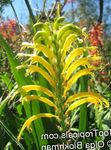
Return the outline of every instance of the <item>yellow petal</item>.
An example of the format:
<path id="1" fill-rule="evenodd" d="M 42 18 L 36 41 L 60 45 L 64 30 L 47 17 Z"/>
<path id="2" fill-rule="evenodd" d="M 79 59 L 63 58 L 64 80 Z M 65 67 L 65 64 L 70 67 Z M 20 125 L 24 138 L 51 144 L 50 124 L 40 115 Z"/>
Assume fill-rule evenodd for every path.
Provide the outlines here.
<path id="1" fill-rule="evenodd" d="M 49 33 L 45 31 L 37 31 L 37 32 L 34 37 L 33 40 L 34 43 L 37 43 L 40 38 L 45 39 L 47 40 L 49 36 Z"/>
<path id="2" fill-rule="evenodd" d="M 103 101 L 104 102 L 107 108 L 108 106 L 109 108 L 109 102 L 103 97 L 99 94 L 94 92 L 80 92 L 78 93 L 73 95 L 68 98 L 64 104 L 65 105 L 67 105 L 67 103 L 70 103 L 78 99 L 90 97 L 95 99 L 99 101 L 99 102 L 101 105 Z"/>
<path id="3" fill-rule="evenodd" d="M 70 23 L 71 24 L 67 24 L 63 26 L 62 26 L 58 32 L 57 37 L 58 40 L 60 40 L 66 31 L 71 30 L 69 31 L 73 31 L 73 33 L 75 33 L 77 35 L 82 35 L 82 30 L 77 26 Z"/>
<path id="4" fill-rule="evenodd" d="M 47 62 L 49 61 L 47 61 L 41 57 L 39 56 L 32 56 L 31 59 L 32 63 L 38 62 L 42 64 L 48 71 L 50 74 L 51 76 L 52 74 L 52 77 L 56 78 L 56 74 L 53 68 L 50 63 Z"/>
<path id="5" fill-rule="evenodd" d="M 74 34 L 69 34 L 69 35 L 66 39 L 64 43 L 63 48 L 62 47 L 61 52 L 65 51 L 65 52 L 69 50 L 71 45 L 77 38 L 78 37 Z"/>
<path id="6" fill-rule="evenodd" d="M 59 28 L 61 23 L 63 22 L 65 18 L 63 17 L 59 17 L 55 20 L 54 25 L 54 30 L 58 30 Z"/>
<path id="7" fill-rule="evenodd" d="M 67 30 L 63 35 L 60 42 L 61 42 L 61 48 L 62 48 L 66 39 L 69 35 L 73 33 L 73 31 L 71 30 Z"/>
<path id="8" fill-rule="evenodd" d="M 90 97 L 87 98 L 78 100 L 71 104 L 68 108 L 65 113 L 66 114 L 70 111 L 74 110 L 74 109 L 83 104 L 88 102 L 93 103 L 96 105 L 98 105 L 98 100 Z"/>
<path id="9" fill-rule="evenodd" d="M 63 95 L 65 96 L 67 91 L 71 88 L 74 83 L 81 77 L 87 75 L 92 75 L 93 76 L 94 75 L 91 71 L 95 69 L 91 68 L 85 68 L 87 69 L 83 69 L 77 72 L 71 77 L 67 83 L 67 87 L 66 85 L 64 93 Z"/>
<path id="10" fill-rule="evenodd" d="M 72 44 L 76 39 L 77 41 L 77 36 L 74 34 L 70 34 L 66 39 L 63 46 L 63 49 L 61 49 L 61 52 L 64 52 L 62 54 L 62 58 L 61 58 L 63 61 L 66 56 L 66 52 L 70 50 Z"/>
<path id="11" fill-rule="evenodd" d="M 68 68 L 70 64 L 76 57 L 81 55 L 83 52 L 84 51 L 83 48 L 78 48 L 76 49 L 75 49 L 69 53 L 69 54 L 65 61 L 65 65 L 63 69 L 63 72 Z"/>
<path id="12" fill-rule="evenodd" d="M 81 59 L 74 61 L 67 70 L 66 73 L 65 80 L 68 80 L 71 75 L 74 71 L 76 69 L 78 68 L 76 67 L 83 66 L 87 65 L 89 68 L 91 66 L 89 62 L 88 61 L 92 58 L 81 58 Z"/>
<path id="13" fill-rule="evenodd" d="M 35 49 L 42 52 L 44 55 L 45 53 L 45 57 L 46 55 L 49 59 L 51 63 L 52 62 L 55 61 L 56 57 L 52 51 L 46 46 L 41 44 L 35 44 Z"/>
<path id="14" fill-rule="evenodd" d="M 78 56 L 82 55 L 84 51 L 93 50 L 91 49 L 96 49 L 96 47 L 92 46 L 94 47 L 82 47 L 76 48 L 71 51 L 67 57 L 65 61 L 65 65 L 63 71 L 64 72 L 69 66 L 72 61 L 74 61 L 74 59 Z"/>
<path id="15" fill-rule="evenodd" d="M 35 24 L 34 25 L 33 27 L 37 29 L 43 29 L 47 32 L 50 33 L 50 29 L 47 24 L 49 22 L 43 23 L 44 22 L 39 22 Z"/>
<path id="16" fill-rule="evenodd" d="M 53 88 L 56 88 L 56 83 L 52 77 L 44 70 L 39 67 L 35 66 L 36 65 L 31 65 L 30 67 L 29 65 L 28 72 L 29 73 L 39 72 L 50 84 Z"/>
<path id="17" fill-rule="evenodd" d="M 35 90 L 35 91 L 39 91 L 49 96 L 49 97 L 53 97 L 55 100 L 55 97 L 53 93 L 49 90 L 46 88 L 42 86 L 36 85 L 25 85 L 27 86 L 22 86 L 22 88 L 25 92 L 29 92 Z"/>
<path id="18" fill-rule="evenodd" d="M 18 140 L 19 141 L 21 137 L 22 133 L 25 129 L 27 126 L 28 130 L 30 126 L 33 121 L 38 119 L 41 118 L 57 118 L 55 119 L 59 120 L 58 116 L 48 113 L 42 113 L 35 115 L 31 117 L 27 120 L 26 121 L 23 125 L 21 129 L 17 138 Z"/>
<path id="19" fill-rule="evenodd" d="M 28 95 L 22 98 L 26 100 L 26 101 L 30 101 L 35 100 L 43 102 L 49 105 L 50 106 L 55 107 L 53 108 L 57 109 L 56 105 L 50 100 L 48 98 L 35 95 Z"/>

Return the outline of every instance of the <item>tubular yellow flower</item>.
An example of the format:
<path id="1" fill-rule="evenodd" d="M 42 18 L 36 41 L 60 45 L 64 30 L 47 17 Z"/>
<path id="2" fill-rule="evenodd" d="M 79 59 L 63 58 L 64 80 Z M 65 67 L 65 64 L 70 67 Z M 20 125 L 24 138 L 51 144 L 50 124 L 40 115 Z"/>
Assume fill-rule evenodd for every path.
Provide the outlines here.
<path id="1" fill-rule="evenodd" d="M 67 57 L 65 61 L 65 65 L 62 72 L 66 72 L 65 71 L 69 66 L 72 61 L 78 56 L 80 56 L 83 52 L 83 48 L 79 48 L 75 49 L 71 52 L 70 53 Z"/>
<path id="2" fill-rule="evenodd" d="M 90 97 L 98 100 L 101 105 L 103 101 L 104 102 L 107 108 L 108 106 L 109 108 L 109 102 L 103 97 L 99 94 L 94 92 L 79 92 L 79 93 L 72 95 L 68 98 L 64 104 L 65 105 L 67 105 L 67 103 L 70 103 L 78 99 Z"/>
<path id="3" fill-rule="evenodd" d="M 73 34 L 74 32 L 70 30 L 69 30 L 65 32 L 61 38 L 61 46 L 62 48 L 66 39 L 69 35 L 69 34 Z"/>
<path id="4" fill-rule="evenodd" d="M 67 70 L 66 77 L 65 75 L 65 80 L 68 80 L 71 75 L 76 68 L 77 70 L 77 67 L 82 66 L 83 66 L 87 65 L 88 67 L 91 66 L 89 62 L 89 60 L 92 58 L 81 58 L 81 59 L 74 61 Z"/>
<path id="5" fill-rule="evenodd" d="M 30 59 L 32 63 L 38 62 L 42 64 L 48 71 L 52 77 L 56 78 L 56 74 L 51 64 L 45 60 L 45 59 L 41 57 L 36 55 L 37 56 L 32 56 Z"/>
<path id="6" fill-rule="evenodd" d="M 75 59 L 77 57 L 82 56 L 83 52 L 86 51 L 91 50 L 97 48 L 95 47 L 78 47 L 80 48 L 76 48 L 71 51 L 67 57 L 65 61 L 65 65 L 63 69 L 63 73 Z"/>
<path id="7" fill-rule="evenodd" d="M 36 120 L 40 118 L 45 118 L 43 117 L 48 118 L 57 118 L 55 119 L 59 120 L 58 116 L 48 113 L 41 113 L 36 115 L 35 115 L 31 117 L 27 120 L 26 121 L 23 125 L 21 129 L 17 138 L 18 140 L 19 141 L 21 137 L 22 133 L 25 129 L 27 127 L 29 130 L 31 123 L 35 120 Z"/>
<path id="8" fill-rule="evenodd" d="M 37 50 L 43 52 L 44 55 L 45 53 L 45 57 L 46 55 L 49 59 L 51 63 L 52 62 L 53 64 L 53 62 L 56 58 L 56 57 L 52 51 L 46 46 L 41 44 L 35 44 L 35 50 Z"/>
<path id="9" fill-rule="evenodd" d="M 81 30 L 78 26 L 71 24 L 67 24 L 63 26 L 59 29 L 57 36 L 57 39 L 60 40 L 66 31 L 71 30 L 69 31 L 73 31 L 73 33 L 75 33 L 77 35 L 82 35 L 82 31 Z"/>
<path id="10" fill-rule="evenodd" d="M 85 103 L 89 102 L 95 104 L 97 106 L 99 102 L 98 101 L 98 100 L 91 97 L 89 97 L 87 98 L 78 100 L 71 104 L 67 110 L 66 110 L 65 114 L 68 114 L 68 112 L 73 110 L 79 106 Z"/>
<path id="11" fill-rule="evenodd" d="M 36 32 L 36 33 L 33 39 L 34 44 L 35 43 L 39 42 L 39 40 L 42 36 L 42 40 L 43 38 L 44 40 L 48 38 L 49 37 L 49 33 L 45 31 L 40 31 Z"/>
<path id="12" fill-rule="evenodd" d="M 29 54 L 19 53 L 18 52 L 17 57 L 32 57 L 33 55 L 34 54 Z"/>
<path id="13" fill-rule="evenodd" d="M 61 52 L 63 52 L 62 57 L 61 59 L 64 60 L 66 56 L 66 52 L 69 51 L 70 48 L 72 43 L 77 39 L 77 36 L 74 34 L 70 34 L 66 39 L 63 46 L 63 49 L 61 49 Z"/>
<path id="14" fill-rule="evenodd" d="M 33 90 L 42 92 L 43 93 L 49 96 L 50 97 L 56 98 L 55 97 L 55 95 L 48 89 L 42 86 L 36 85 L 25 85 L 27 86 L 22 86 L 22 88 L 25 92 L 29 92 Z"/>
<path id="15" fill-rule="evenodd" d="M 49 105 L 50 106 L 55 107 L 53 108 L 57 109 L 57 106 L 50 100 L 48 98 L 35 95 L 28 95 L 22 98 L 26 100 L 26 101 L 30 101 L 35 100 L 43 102 Z"/>
<path id="16" fill-rule="evenodd" d="M 87 75 L 92 75 L 93 76 L 94 75 L 91 71 L 95 69 L 91 68 L 85 68 L 87 69 L 83 69 L 75 73 L 67 82 L 67 86 L 65 88 L 63 96 L 65 96 L 67 91 L 71 88 L 74 83 L 82 76 Z"/>
<path id="17" fill-rule="evenodd" d="M 53 88 L 56 88 L 56 83 L 52 77 L 44 70 L 39 67 L 35 66 L 36 65 L 31 65 L 30 67 L 29 65 L 28 72 L 29 73 L 39 72 L 50 84 Z"/>

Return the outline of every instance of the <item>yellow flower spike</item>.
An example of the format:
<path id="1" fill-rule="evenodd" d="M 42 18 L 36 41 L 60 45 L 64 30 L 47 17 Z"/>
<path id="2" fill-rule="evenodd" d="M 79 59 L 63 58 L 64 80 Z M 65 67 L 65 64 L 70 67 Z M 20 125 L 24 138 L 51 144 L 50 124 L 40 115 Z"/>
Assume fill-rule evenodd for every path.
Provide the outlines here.
<path id="1" fill-rule="evenodd" d="M 35 91 L 39 91 L 49 96 L 49 97 L 53 97 L 55 100 L 55 95 L 49 90 L 46 88 L 42 86 L 36 85 L 25 85 L 27 86 L 22 86 L 22 88 L 20 88 L 26 92 L 29 92 L 35 90 Z"/>
<path id="2" fill-rule="evenodd" d="M 83 104 L 89 102 L 95 104 L 97 106 L 99 102 L 98 100 L 90 97 L 87 98 L 78 100 L 71 104 L 68 108 L 65 113 L 66 115 L 70 112 L 69 111 L 75 110 L 74 109 Z"/>
<path id="3" fill-rule="evenodd" d="M 99 94 L 94 92 L 80 92 L 78 93 L 73 95 L 68 98 L 64 104 L 65 105 L 67 105 L 67 103 L 70 103 L 78 99 L 90 97 L 98 100 L 101 105 L 103 101 L 106 105 L 106 107 L 109 107 L 109 102 L 103 97 Z"/>
<path id="4" fill-rule="evenodd" d="M 89 60 L 92 58 L 81 58 L 81 59 L 74 61 L 69 67 L 66 72 L 65 80 L 68 80 L 71 75 L 76 68 L 77 70 L 77 67 L 81 66 L 85 66 L 86 65 L 90 67 L 91 66 L 89 62 Z"/>
<path id="5" fill-rule="evenodd" d="M 85 68 L 87 69 L 83 69 L 77 72 L 68 80 L 67 85 L 65 88 L 63 96 L 65 96 L 67 91 L 72 87 L 72 86 L 81 76 L 90 75 L 94 76 L 94 75 L 91 71 L 95 69 L 93 68 Z M 65 80 L 65 82 L 66 82 L 66 81 Z"/>
<path id="6" fill-rule="evenodd" d="M 26 127 L 29 129 L 31 124 L 34 120 L 36 120 L 40 118 L 57 118 L 55 119 L 59 120 L 58 116 L 48 113 L 42 113 L 35 115 L 26 120 L 26 121 L 23 125 L 19 133 L 18 137 L 17 138 L 19 142 L 21 137 L 23 131 L 24 131 Z"/>
<path id="7" fill-rule="evenodd" d="M 57 106 L 50 100 L 48 98 L 35 95 L 28 95 L 23 98 L 24 99 L 26 100 L 24 101 L 29 101 L 27 102 L 34 100 L 40 101 L 45 103 L 52 107 L 55 107 L 53 108 L 57 109 Z"/>
<path id="8" fill-rule="evenodd" d="M 47 56 L 49 58 L 50 62 L 53 62 L 51 63 L 55 62 L 56 57 L 52 51 L 46 46 L 42 44 L 35 44 L 35 50 L 37 50 L 43 52 L 43 55 L 44 53 L 46 57 Z"/>
<path id="9" fill-rule="evenodd" d="M 50 84 L 53 88 L 56 88 L 56 83 L 52 77 L 44 70 L 37 66 L 33 65 L 31 65 L 30 67 L 29 65 L 28 72 L 28 73 L 32 73 L 37 72 L 41 74 Z"/>
<path id="10" fill-rule="evenodd" d="M 39 56 L 32 56 L 30 59 L 32 63 L 38 62 L 42 64 L 48 71 L 52 77 L 56 78 L 56 74 L 53 68 L 49 62 L 48 62 L 43 58 Z"/>

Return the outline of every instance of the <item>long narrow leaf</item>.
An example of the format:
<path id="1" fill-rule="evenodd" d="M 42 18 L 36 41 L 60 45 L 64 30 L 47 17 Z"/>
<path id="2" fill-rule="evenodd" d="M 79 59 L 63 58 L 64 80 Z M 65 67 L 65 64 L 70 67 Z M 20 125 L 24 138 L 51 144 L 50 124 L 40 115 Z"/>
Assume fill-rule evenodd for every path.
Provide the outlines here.
<path id="1" fill-rule="evenodd" d="M 6 126 L 0 119 L 0 125 L 9 136 L 20 148 L 21 150 L 25 150 L 25 149 L 22 145 L 13 134 Z"/>

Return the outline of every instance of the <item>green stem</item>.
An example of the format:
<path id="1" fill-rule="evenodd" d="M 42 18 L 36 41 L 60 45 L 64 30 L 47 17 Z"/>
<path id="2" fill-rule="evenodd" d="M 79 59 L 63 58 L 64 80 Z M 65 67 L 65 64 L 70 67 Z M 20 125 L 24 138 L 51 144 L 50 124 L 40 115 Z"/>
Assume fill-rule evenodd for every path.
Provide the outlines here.
<path id="1" fill-rule="evenodd" d="M 87 111 L 87 104 L 84 104 L 80 106 L 80 114 L 79 127 L 79 131 L 87 131 L 88 124 Z M 81 83 L 80 87 L 81 85 L 81 92 L 87 91 L 87 77 L 82 77 L 80 80 L 80 85 Z"/>
<path id="2" fill-rule="evenodd" d="M 62 86 L 62 78 L 61 74 L 62 70 L 62 67 L 60 61 L 61 63 L 61 59 L 60 50 L 59 52 L 58 48 L 59 50 L 58 46 L 56 46 L 57 51 L 58 50 L 56 55 L 57 55 L 57 60 L 58 72 L 58 76 L 57 74 L 58 78 L 57 91 L 56 89 L 57 93 L 58 101 L 58 107 L 60 112 L 59 113 L 60 123 L 62 132 L 65 132 L 66 130 L 65 118 L 63 106 L 64 104 L 62 96 L 63 95 Z"/>

